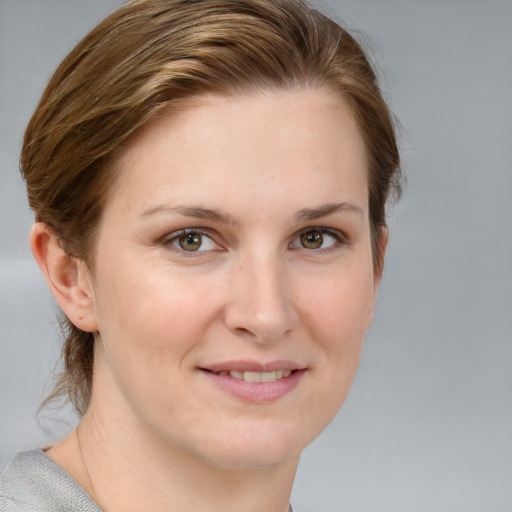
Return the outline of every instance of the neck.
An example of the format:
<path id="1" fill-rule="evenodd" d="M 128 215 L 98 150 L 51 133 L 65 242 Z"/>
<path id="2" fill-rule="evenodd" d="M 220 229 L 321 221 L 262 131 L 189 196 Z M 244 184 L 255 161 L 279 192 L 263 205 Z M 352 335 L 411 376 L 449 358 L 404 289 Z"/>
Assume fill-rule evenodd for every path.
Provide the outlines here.
<path id="1" fill-rule="evenodd" d="M 149 504 L 152 511 L 159 512 L 204 511 L 221 510 L 225 512 L 254 512 L 264 510 L 271 512 L 287 512 L 293 481 L 298 463 L 298 456 L 282 464 L 268 468 L 225 468 L 216 466 L 177 448 L 166 446 L 134 429 L 120 427 L 118 423 L 108 424 L 102 419 L 110 416 L 97 414 L 91 406 L 79 427 L 79 435 L 74 433 L 47 453 L 75 478 L 105 512 L 134 512 L 147 510 Z"/>

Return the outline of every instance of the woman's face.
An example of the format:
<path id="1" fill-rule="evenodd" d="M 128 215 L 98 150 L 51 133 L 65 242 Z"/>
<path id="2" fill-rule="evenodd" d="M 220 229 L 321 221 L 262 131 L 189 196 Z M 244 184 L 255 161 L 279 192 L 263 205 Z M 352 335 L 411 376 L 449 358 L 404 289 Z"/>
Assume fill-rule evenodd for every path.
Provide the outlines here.
<path id="1" fill-rule="evenodd" d="M 92 285 L 93 311 L 101 337 L 96 352 L 94 392 L 91 409 L 104 407 L 121 424 L 149 441 L 223 467 L 267 467 L 293 458 L 326 427 L 345 399 L 356 371 L 365 332 L 371 319 L 378 278 L 374 275 L 371 252 L 365 150 L 354 120 L 346 104 L 333 94 L 316 90 L 268 92 L 242 97 L 204 96 L 177 113 L 173 113 L 147 126 L 126 149 L 119 162 L 120 176 L 110 195 L 99 228 Z"/>

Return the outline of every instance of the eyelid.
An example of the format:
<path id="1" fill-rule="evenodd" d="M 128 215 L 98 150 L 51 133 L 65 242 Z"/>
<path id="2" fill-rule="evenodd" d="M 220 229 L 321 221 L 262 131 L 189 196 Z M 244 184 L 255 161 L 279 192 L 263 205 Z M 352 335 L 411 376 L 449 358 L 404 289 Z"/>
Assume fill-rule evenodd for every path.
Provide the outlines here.
<path id="1" fill-rule="evenodd" d="M 309 252 L 321 253 L 330 251 L 349 244 L 349 237 L 345 235 L 345 233 L 339 229 L 329 228 L 321 226 L 311 226 L 301 230 L 294 235 L 289 245 L 290 249 L 303 249 Z M 303 235 L 312 232 L 318 232 L 331 237 L 336 240 L 336 244 L 325 248 L 313 249 L 308 249 L 304 247 L 297 247 L 293 246 L 293 242 L 298 239 Z"/>
<path id="2" fill-rule="evenodd" d="M 221 250 L 225 249 L 221 245 L 217 240 L 218 236 L 210 229 L 201 227 L 194 227 L 192 228 L 185 228 L 176 230 L 160 238 L 158 243 L 187 257 L 195 257 L 203 255 L 210 252 L 215 251 L 210 249 L 206 250 L 189 251 L 183 250 L 171 244 L 180 237 L 187 234 L 194 233 L 208 238 Z"/>
<path id="3" fill-rule="evenodd" d="M 342 231 L 338 229 L 321 226 L 309 226 L 295 233 L 292 237 L 288 247 L 293 250 L 305 250 L 312 253 L 323 253 L 335 250 L 350 243 L 349 237 Z M 181 236 L 192 233 L 196 233 L 200 235 L 208 238 L 218 247 L 218 251 L 226 250 L 218 240 L 220 237 L 217 233 L 209 228 L 199 227 L 192 227 L 179 229 L 165 235 L 158 240 L 158 243 L 178 253 L 187 257 L 198 257 L 213 252 L 217 252 L 217 249 L 212 249 L 192 251 L 186 251 L 171 244 Z M 319 232 L 335 239 L 336 243 L 326 248 L 312 249 L 308 249 L 304 247 L 294 246 L 294 242 L 303 235 L 312 232 Z"/>

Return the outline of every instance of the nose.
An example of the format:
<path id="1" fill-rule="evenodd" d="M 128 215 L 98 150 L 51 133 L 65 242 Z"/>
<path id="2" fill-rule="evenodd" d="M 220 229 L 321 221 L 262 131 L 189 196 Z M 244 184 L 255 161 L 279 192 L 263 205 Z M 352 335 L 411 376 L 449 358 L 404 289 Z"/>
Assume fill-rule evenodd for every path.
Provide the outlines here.
<path id="1" fill-rule="evenodd" d="M 298 318 L 294 303 L 289 276 L 285 264 L 277 257 L 247 257 L 236 264 L 236 269 L 232 271 L 229 280 L 228 300 L 225 308 L 224 319 L 226 327 L 236 335 L 245 337 L 259 343 L 271 343 L 277 341 L 295 328 Z"/>

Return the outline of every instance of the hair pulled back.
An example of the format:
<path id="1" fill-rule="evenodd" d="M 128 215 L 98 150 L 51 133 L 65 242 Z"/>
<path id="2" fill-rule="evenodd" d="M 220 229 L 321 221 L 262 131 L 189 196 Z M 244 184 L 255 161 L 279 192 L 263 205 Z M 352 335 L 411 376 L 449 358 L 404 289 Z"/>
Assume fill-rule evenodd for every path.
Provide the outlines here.
<path id="1" fill-rule="evenodd" d="M 84 261 L 93 271 L 94 261 L 95 233 L 107 194 L 119 171 L 115 165 L 116 155 L 131 136 L 151 120 L 184 104 L 184 100 L 204 93 L 243 94 L 264 89 L 307 87 L 328 88 L 340 94 L 349 104 L 359 126 L 367 150 L 370 218 L 374 264 L 381 265 L 377 249 L 381 228 L 386 225 L 385 208 L 390 192 L 400 193 L 400 163 L 391 113 L 381 95 L 374 72 L 361 47 L 348 32 L 301 0 L 133 0 L 114 12 L 87 35 L 64 60 L 54 73 L 26 130 L 21 157 L 21 171 L 26 182 L 29 201 L 37 220 L 44 222 L 57 234 L 64 249 L 70 256 Z M 94 356 L 94 334 L 80 330 L 65 318 L 66 337 L 63 350 L 64 368 L 48 401 L 66 394 L 80 414 L 86 411 L 91 394 Z"/>

